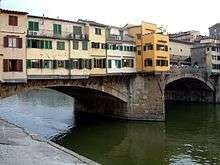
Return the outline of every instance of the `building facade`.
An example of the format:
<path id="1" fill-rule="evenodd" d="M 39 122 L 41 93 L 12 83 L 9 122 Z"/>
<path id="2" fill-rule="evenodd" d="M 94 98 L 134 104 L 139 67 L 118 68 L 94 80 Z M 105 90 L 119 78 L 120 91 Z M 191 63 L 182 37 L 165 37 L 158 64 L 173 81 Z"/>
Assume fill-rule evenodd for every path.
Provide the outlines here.
<path id="1" fill-rule="evenodd" d="M 178 40 L 170 39 L 169 46 L 170 60 L 170 64 L 173 66 L 179 66 L 186 65 L 190 66 L 191 64 L 191 48 L 192 48 L 194 43 L 190 42 L 182 41 Z"/>
<path id="2" fill-rule="evenodd" d="M 27 26 L 26 28 L 27 22 L 27 13 L 25 12 L 12 11 L 0 9 L 0 67 L 0 77 L 0 81 L 5 82 L 27 82 L 26 67 L 26 42 Z"/>
<path id="3" fill-rule="evenodd" d="M 137 26 L 129 25 L 125 26 L 128 30 L 128 34 L 134 37 L 137 51 L 136 52 L 136 66 L 137 72 L 161 72 L 168 71 L 170 68 L 170 61 L 168 49 L 169 42 L 169 38 L 168 35 L 161 33 L 163 32 L 158 32 L 158 29 L 156 25 L 151 23 L 143 22 L 142 23 L 142 24 Z"/>
<path id="4" fill-rule="evenodd" d="M 169 38 L 172 39 L 183 41 L 189 42 L 193 42 L 200 36 L 200 32 L 199 31 L 191 30 L 192 31 L 178 32 L 180 33 L 169 34 Z"/>
<path id="5" fill-rule="evenodd" d="M 210 37 L 217 39 L 220 39 L 220 23 L 216 23 L 216 24 L 210 27 L 209 29 L 209 33 Z"/>
<path id="6" fill-rule="evenodd" d="M 128 31 L 125 29 L 117 27 L 112 26 L 108 26 L 107 33 L 107 43 L 107 72 L 108 74 L 121 73 L 131 73 L 136 72 L 136 61 L 135 57 L 136 53 L 136 49 L 134 41 L 134 38 L 128 35 Z"/>
<path id="7" fill-rule="evenodd" d="M 137 72 L 161 72 L 168 71 L 170 62 L 168 49 L 169 41 L 168 36 L 158 31 L 157 25 L 144 22 L 138 26 L 128 26 L 122 27 L 109 26 L 93 21 L 79 19 L 78 21 L 74 21 L 51 18 L 43 16 L 34 16 L 24 12 L 5 10 L 0 9 L 0 35 L 1 39 L 0 44 L 0 78 L 0 82 L 25 82 L 29 79 L 70 79 L 87 78 L 90 76 L 99 76 L 109 74 L 125 74 Z"/>
<path id="8" fill-rule="evenodd" d="M 216 40 L 215 42 L 204 42 L 195 44 L 191 50 L 192 60 L 192 65 L 197 66 L 206 70 L 210 73 L 215 74 L 220 74 L 220 42 Z"/>

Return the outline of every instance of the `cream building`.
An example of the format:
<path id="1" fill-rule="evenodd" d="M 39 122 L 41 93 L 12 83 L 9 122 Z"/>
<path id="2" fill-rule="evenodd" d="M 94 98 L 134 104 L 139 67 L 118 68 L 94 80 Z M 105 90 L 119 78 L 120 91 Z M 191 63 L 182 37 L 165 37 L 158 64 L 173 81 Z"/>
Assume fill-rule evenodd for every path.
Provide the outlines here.
<path id="1" fill-rule="evenodd" d="M 86 65 L 89 58 L 88 49 L 88 38 L 85 32 L 85 24 L 66 20 L 50 18 L 41 17 L 37 16 L 28 16 L 28 25 L 27 48 L 27 73 L 29 78 L 72 78 L 87 77 L 90 73 L 90 67 Z"/>
<path id="2" fill-rule="evenodd" d="M 136 72 L 136 57 L 135 59 L 136 53 L 136 49 L 133 37 L 129 36 L 127 30 L 126 30 L 122 28 L 111 26 L 109 26 L 107 32 L 107 72 L 108 74 L 121 73 L 129 73 Z"/>
<path id="3" fill-rule="evenodd" d="M 0 78 L 0 82 L 25 82 L 27 81 L 26 70 L 26 37 L 27 27 L 26 29 L 27 21 L 27 13 L 25 12 L 13 11 L 0 9 L 0 67 Z"/>

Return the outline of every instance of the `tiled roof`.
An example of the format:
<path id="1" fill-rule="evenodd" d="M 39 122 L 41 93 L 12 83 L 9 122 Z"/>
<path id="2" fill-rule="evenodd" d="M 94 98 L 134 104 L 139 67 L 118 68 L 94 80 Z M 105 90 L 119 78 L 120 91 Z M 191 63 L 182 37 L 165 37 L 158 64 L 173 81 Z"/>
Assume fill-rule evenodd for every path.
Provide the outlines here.
<path id="1" fill-rule="evenodd" d="M 0 13 L 14 14 L 27 15 L 28 13 L 27 12 L 17 11 L 12 10 L 2 9 L 0 7 Z"/>

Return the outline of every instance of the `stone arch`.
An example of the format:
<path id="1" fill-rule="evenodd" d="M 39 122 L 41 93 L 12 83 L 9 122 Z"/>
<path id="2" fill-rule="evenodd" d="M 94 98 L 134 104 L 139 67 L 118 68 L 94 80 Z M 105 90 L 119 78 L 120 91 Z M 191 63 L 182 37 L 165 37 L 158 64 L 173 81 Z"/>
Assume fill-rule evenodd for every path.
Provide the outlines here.
<path id="1" fill-rule="evenodd" d="M 179 75 L 171 76 L 166 79 L 164 87 L 165 99 L 167 100 L 176 101 L 180 101 L 199 102 L 206 102 L 213 103 L 214 99 L 215 88 L 212 82 L 208 80 L 205 80 L 202 76 L 195 74 L 181 74 Z"/>
<path id="2" fill-rule="evenodd" d="M 213 83 L 208 80 L 206 81 L 202 76 L 194 74 L 179 74 L 181 75 L 169 76 L 167 77 L 165 81 L 165 84 L 164 89 L 166 86 L 167 85 L 175 81 L 177 81 L 181 79 L 194 79 L 199 81 L 206 85 L 208 87 L 209 87 L 210 90 L 215 91 L 215 87 L 214 87 Z"/>
<path id="3" fill-rule="evenodd" d="M 119 85 L 113 84 L 108 82 L 108 83 L 101 81 L 92 81 L 88 79 L 82 79 L 80 80 L 29 80 L 27 83 L 23 84 L 0 84 L 0 98 L 3 98 L 11 96 L 21 92 L 25 92 L 33 89 L 44 88 L 49 88 L 57 90 L 62 92 L 65 93 L 65 91 L 59 90 L 59 87 L 63 87 L 70 88 L 75 89 L 73 88 L 81 89 L 85 89 L 89 91 L 94 91 L 113 97 L 122 101 L 123 102 L 127 102 L 128 97 L 126 89 L 123 85 L 124 84 L 117 86 Z M 71 93 L 66 92 L 66 94 L 72 95 L 71 94 Z"/>

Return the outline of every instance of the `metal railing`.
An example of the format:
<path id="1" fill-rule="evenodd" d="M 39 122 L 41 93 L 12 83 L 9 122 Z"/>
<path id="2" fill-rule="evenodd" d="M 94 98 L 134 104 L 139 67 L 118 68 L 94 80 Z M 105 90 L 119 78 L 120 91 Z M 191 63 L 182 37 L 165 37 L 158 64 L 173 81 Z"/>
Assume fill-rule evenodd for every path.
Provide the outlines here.
<path id="1" fill-rule="evenodd" d="M 47 30 L 41 29 L 38 31 L 34 31 L 28 30 L 27 35 L 31 37 L 37 36 L 38 37 L 44 37 L 59 38 L 67 39 L 80 40 L 88 40 L 88 35 L 86 34 L 75 34 L 68 32 L 62 31 L 61 34 L 57 33 L 53 33 L 55 32 L 52 30 Z"/>

